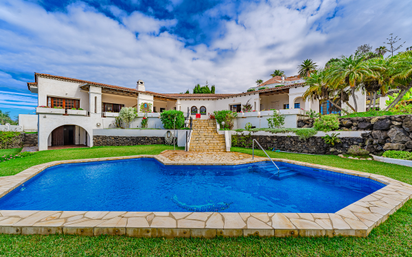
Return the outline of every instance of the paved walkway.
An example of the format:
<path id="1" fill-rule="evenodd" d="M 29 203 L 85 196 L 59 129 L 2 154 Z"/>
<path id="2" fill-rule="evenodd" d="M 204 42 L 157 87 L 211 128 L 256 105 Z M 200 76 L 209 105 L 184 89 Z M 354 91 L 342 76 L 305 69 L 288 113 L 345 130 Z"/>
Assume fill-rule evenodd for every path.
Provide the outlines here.
<path id="1" fill-rule="evenodd" d="M 165 158 L 170 162 L 178 163 L 195 164 L 203 163 L 210 164 L 232 164 L 240 162 L 247 162 L 252 161 L 252 156 L 247 154 L 235 152 L 188 152 L 181 150 L 172 151 L 170 150 L 166 150 L 159 155 Z M 255 160 L 259 160 L 263 161 L 267 159 L 265 158 L 255 156 Z"/>

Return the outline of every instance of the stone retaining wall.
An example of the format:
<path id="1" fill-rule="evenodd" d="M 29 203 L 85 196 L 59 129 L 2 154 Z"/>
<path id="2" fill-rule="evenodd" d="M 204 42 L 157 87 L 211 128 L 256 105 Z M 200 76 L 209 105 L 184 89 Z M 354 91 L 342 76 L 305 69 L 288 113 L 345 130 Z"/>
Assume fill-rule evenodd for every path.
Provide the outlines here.
<path id="1" fill-rule="evenodd" d="M 35 134 L 24 134 L 24 140 L 23 145 L 26 146 L 30 147 L 35 146 L 39 145 L 38 144 L 38 135 L 37 133 Z"/>
<path id="2" fill-rule="evenodd" d="M 148 137 L 144 136 L 140 137 L 122 136 L 94 136 L 93 138 L 94 142 L 94 146 L 120 146 L 141 145 L 148 145 L 161 144 L 165 144 L 165 138 L 163 137 Z"/>
<path id="3" fill-rule="evenodd" d="M 362 138 L 357 138 L 349 137 L 339 138 L 342 143 L 338 143 L 333 146 L 325 143 L 323 138 L 314 136 L 306 140 L 301 140 L 296 136 L 258 136 L 253 134 L 250 136 L 244 134 L 243 139 L 241 135 L 233 135 L 232 137 L 232 146 L 244 147 L 248 148 L 252 148 L 252 140 L 255 139 L 260 143 L 265 150 L 272 150 L 272 149 L 290 152 L 302 153 L 319 154 L 345 154 L 351 145 L 358 145 L 364 147 L 366 139 Z M 235 140 L 233 137 L 238 137 Z"/>
<path id="4" fill-rule="evenodd" d="M 367 150 L 373 153 L 379 153 L 388 150 L 399 150 L 412 151 L 412 115 L 397 115 L 393 116 L 367 117 L 346 118 L 340 119 L 340 126 L 339 130 L 350 130 L 354 131 L 359 130 L 370 130 L 370 133 L 363 134 L 364 142 Z M 313 127 L 313 119 L 309 119 L 307 120 L 302 120 L 298 121 L 298 127 Z"/>
<path id="5" fill-rule="evenodd" d="M 23 145 L 24 137 L 24 133 L 20 133 L 20 134 L 14 137 L 9 140 L 2 142 L 0 142 L 0 149 L 4 149 L 21 148 Z M 10 133 L 8 132 L 3 132 L 6 133 Z M 15 133 L 14 131 L 13 133 Z"/>

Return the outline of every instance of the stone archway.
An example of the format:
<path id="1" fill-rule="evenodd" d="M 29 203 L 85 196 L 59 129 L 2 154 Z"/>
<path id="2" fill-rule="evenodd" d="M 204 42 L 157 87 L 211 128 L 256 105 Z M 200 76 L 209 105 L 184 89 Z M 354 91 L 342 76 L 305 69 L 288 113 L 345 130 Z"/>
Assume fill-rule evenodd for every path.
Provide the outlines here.
<path id="1" fill-rule="evenodd" d="M 75 124 L 66 124 L 57 127 L 50 131 L 48 135 L 47 142 L 47 148 L 52 147 L 67 147 L 92 146 L 90 134 L 86 129 L 79 125 Z"/>

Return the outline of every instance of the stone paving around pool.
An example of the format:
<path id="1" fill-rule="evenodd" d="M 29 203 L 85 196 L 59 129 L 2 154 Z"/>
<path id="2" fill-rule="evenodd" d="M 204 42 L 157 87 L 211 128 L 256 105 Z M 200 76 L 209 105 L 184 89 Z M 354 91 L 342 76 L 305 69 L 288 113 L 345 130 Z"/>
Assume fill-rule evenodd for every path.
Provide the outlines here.
<path id="1" fill-rule="evenodd" d="M 284 162 L 358 176 L 369 178 L 383 183 L 387 186 L 342 209 L 335 213 L 236 213 L 214 212 L 106 212 L 68 211 L 20 211 L 0 210 L 0 233 L 11 234 L 69 234 L 93 236 L 106 234 L 111 235 L 125 235 L 135 237 L 199 237 L 212 238 L 218 236 L 240 236 L 257 235 L 262 237 L 309 236 L 349 236 L 366 237 L 372 229 L 382 223 L 412 197 L 412 186 L 384 176 L 282 159 L 273 159 L 277 161 Z M 181 151 L 166 151 L 156 156 L 150 156 L 144 155 L 134 156 L 58 161 L 51 162 L 34 166 L 13 176 L 0 178 L 0 198 L 45 169 L 49 167 L 65 163 L 70 163 L 138 158 L 154 158 L 166 165 L 209 165 L 213 164 L 234 165 L 268 160 L 257 156 L 253 162 L 250 155 L 238 153 L 189 153 Z"/>

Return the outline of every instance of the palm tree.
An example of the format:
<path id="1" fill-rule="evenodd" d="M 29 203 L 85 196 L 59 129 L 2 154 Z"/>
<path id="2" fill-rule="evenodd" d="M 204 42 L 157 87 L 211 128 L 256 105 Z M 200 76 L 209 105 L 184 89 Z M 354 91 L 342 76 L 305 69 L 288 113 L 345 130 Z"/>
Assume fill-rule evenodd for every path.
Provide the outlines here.
<path id="1" fill-rule="evenodd" d="M 385 46 L 381 46 L 375 49 L 375 53 L 383 57 L 388 51 L 388 50 Z"/>
<path id="2" fill-rule="evenodd" d="M 310 59 L 306 59 L 298 66 L 299 72 L 298 70 L 299 75 L 303 78 L 309 77 L 311 73 L 312 73 L 316 70 L 317 66 L 315 62 L 314 62 Z"/>
<path id="3" fill-rule="evenodd" d="M 365 61 L 365 56 L 361 55 L 352 55 L 348 57 L 343 56 L 339 61 L 334 63 L 330 68 L 330 72 L 327 80 L 329 85 L 336 88 L 342 85 L 342 84 L 350 87 L 351 93 L 354 103 L 355 109 L 354 107 L 356 113 L 358 109 L 357 106 L 357 102 L 356 98 L 355 93 L 361 83 L 367 78 L 371 78 L 375 76 L 375 73 L 370 69 Z"/>
<path id="4" fill-rule="evenodd" d="M 2 125 L 6 125 L 4 124 L 8 123 L 12 125 L 14 124 L 13 120 L 10 118 L 9 113 L 10 112 L 2 112 L 0 109 L 0 124 Z"/>
<path id="5" fill-rule="evenodd" d="M 374 72 L 373 76 L 365 78 L 363 82 L 363 86 L 366 92 L 368 92 L 371 96 L 369 105 L 369 109 L 375 108 L 377 94 L 379 90 L 383 96 L 387 91 L 389 84 L 389 76 L 391 68 L 388 63 L 389 58 L 384 58 L 382 55 L 381 57 L 368 59 L 366 63 L 369 69 Z"/>
<path id="6" fill-rule="evenodd" d="M 326 71 L 320 70 L 315 70 L 311 75 L 311 76 L 306 79 L 305 84 L 309 87 L 303 95 L 303 99 L 305 100 L 308 98 L 312 100 L 319 100 L 320 104 L 324 102 L 329 100 L 332 105 L 344 112 L 348 114 L 348 112 L 335 103 L 336 98 L 337 98 L 335 93 L 332 88 L 327 86 L 326 79 L 327 76 Z"/>
<path id="7" fill-rule="evenodd" d="M 272 77 L 279 76 L 285 76 L 285 72 L 280 70 L 275 70 L 271 75 Z"/>
<path id="8" fill-rule="evenodd" d="M 257 82 L 256 83 L 258 86 L 263 83 L 263 80 L 259 79 L 255 81 Z"/>
<path id="9" fill-rule="evenodd" d="M 397 104 L 403 97 L 412 87 L 412 51 L 408 51 L 399 54 L 390 59 L 389 63 L 393 68 L 389 73 L 391 86 L 400 89 L 400 92 L 393 102 L 385 109 L 387 110 L 391 108 Z"/>

